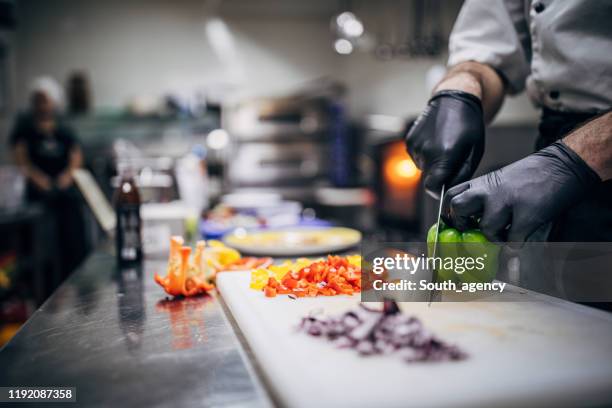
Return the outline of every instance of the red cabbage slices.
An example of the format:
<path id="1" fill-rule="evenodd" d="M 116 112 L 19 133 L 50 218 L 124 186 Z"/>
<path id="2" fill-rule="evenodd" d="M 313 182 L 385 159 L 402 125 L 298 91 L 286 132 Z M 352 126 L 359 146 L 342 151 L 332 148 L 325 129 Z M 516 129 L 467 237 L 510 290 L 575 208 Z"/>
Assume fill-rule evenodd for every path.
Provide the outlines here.
<path id="1" fill-rule="evenodd" d="M 382 310 L 371 309 L 362 304 L 358 308 L 334 317 L 322 317 L 308 316 L 303 318 L 299 328 L 308 334 L 314 336 L 324 337 L 331 341 L 339 348 L 353 348 L 361 355 L 367 356 L 371 355 L 396 353 L 407 362 L 424 361 L 445 361 L 465 359 L 467 355 L 456 346 L 446 344 L 425 329 L 418 318 L 402 314 L 394 301 L 385 301 Z"/>

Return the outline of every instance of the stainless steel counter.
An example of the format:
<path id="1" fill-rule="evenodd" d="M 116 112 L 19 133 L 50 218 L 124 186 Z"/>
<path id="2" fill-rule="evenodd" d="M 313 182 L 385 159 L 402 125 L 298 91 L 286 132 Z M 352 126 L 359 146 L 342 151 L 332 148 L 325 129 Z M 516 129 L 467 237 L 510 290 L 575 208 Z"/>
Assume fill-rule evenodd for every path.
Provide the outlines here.
<path id="1" fill-rule="evenodd" d="M 109 407 L 114 406 L 178 407 L 195 406 L 270 406 L 267 394 L 254 373 L 219 299 L 209 296 L 174 301 L 166 299 L 165 292 L 153 282 L 154 271 L 165 274 L 165 261 L 146 261 L 141 269 L 118 269 L 110 252 L 101 250 L 92 255 L 33 315 L 12 340 L 0 352 L 0 386 L 75 386 L 78 405 Z"/>

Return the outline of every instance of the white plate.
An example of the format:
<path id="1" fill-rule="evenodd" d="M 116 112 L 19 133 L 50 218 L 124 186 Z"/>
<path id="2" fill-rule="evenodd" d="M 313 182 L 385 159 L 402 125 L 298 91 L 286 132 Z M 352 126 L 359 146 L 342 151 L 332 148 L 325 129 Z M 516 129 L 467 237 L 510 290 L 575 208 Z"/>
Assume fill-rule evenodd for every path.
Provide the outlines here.
<path id="1" fill-rule="evenodd" d="M 331 253 L 348 249 L 359 244 L 362 237 L 360 232 L 354 229 L 338 227 L 291 227 L 289 228 L 281 228 L 249 231 L 237 230 L 225 236 L 223 240 L 225 244 L 247 254 L 259 256 L 274 256 L 278 257 L 301 256 Z"/>

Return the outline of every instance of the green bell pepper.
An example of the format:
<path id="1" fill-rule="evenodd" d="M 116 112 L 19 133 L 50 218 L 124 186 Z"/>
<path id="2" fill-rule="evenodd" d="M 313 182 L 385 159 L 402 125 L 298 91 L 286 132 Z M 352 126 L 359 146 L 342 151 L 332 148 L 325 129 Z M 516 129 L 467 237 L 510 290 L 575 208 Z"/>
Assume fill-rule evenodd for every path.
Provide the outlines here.
<path id="1" fill-rule="evenodd" d="M 462 232 L 447 226 L 442 221 L 438 233 L 438 252 L 435 256 L 442 258 L 442 267 L 438 269 L 438 281 L 451 281 L 464 283 L 479 282 L 490 282 L 495 278 L 498 268 L 499 253 L 501 248 L 497 245 L 488 241 L 486 237 L 478 230 L 473 229 Z M 436 230 L 436 223 L 429 230 L 427 236 L 428 255 L 432 257 Z"/>

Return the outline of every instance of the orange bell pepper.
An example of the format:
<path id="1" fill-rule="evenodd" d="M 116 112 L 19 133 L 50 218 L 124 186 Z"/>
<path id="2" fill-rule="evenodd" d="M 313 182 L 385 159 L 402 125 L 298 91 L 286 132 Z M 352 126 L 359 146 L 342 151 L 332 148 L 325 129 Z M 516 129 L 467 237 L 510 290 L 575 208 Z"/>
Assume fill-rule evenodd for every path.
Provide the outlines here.
<path id="1" fill-rule="evenodd" d="M 180 237 L 171 237 L 169 260 L 168 261 L 167 275 L 163 277 L 155 273 L 154 279 L 169 295 L 176 296 L 192 296 L 205 293 L 213 289 L 215 286 L 208 282 L 204 272 L 201 267 L 201 252 L 204 245 L 198 245 L 194 262 L 190 262 L 191 248 L 187 246 L 183 246 L 183 239 Z"/>

